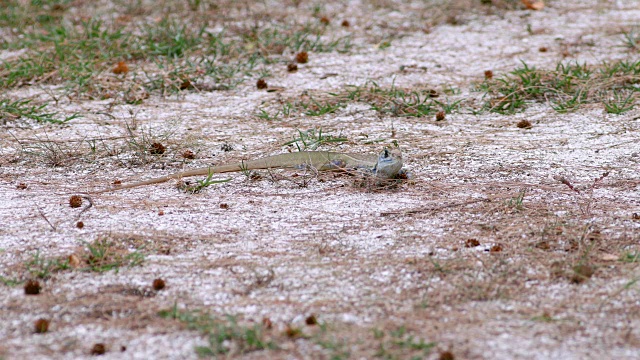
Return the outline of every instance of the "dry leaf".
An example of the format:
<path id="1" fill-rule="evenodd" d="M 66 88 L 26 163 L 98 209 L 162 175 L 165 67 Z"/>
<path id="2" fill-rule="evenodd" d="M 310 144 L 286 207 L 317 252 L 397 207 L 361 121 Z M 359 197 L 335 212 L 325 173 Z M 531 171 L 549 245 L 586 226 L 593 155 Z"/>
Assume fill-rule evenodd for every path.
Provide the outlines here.
<path id="1" fill-rule="evenodd" d="M 120 61 L 117 65 L 112 71 L 115 74 L 124 74 L 128 73 L 129 69 L 128 66 L 124 61 Z"/>
<path id="2" fill-rule="evenodd" d="M 70 266 L 74 268 L 78 268 L 79 267 L 81 262 L 79 257 L 75 254 L 71 254 L 68 258 L 68 262 Z"/>
<path id="3" fill-rule="evenodd" d="M 523 5 L 524 4 L 527 9 L 534 10 L 542 10 L 544 7 L 544 1 L 542 0 L 522 0 Z"/>
<path id="4" fill-rule="evenodd" d="M 620 256 L 612 254 L 608 253 L 604 253 L 599 257 L 604 261 L 616 261 L 620 258 L 618 257 Z"/>

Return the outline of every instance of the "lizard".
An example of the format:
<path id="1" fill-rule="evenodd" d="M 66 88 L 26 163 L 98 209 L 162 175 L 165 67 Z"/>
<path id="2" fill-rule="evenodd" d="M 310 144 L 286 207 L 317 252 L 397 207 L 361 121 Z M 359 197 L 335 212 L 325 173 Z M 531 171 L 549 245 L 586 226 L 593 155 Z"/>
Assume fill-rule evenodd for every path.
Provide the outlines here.
<path id="1" fill-rule="evenodd" d="M 96 194 L 161 183 L 175 179 L 194 176 L 263 169 L 283 169 L 287 168 L 300 169 L 310 167 L 319 171 L 355 170 L 374 177 L 380 181 L 397 178 L 401 173 L 403 164 L 401 151 L 385 148 L 378 155 L 368 154 L 354 154 L 334 152 L 314 151 L 304 151 L 274 155 L 235 164 L 204 167 L 138 182 L 116 186 L 94 192 Z"/>

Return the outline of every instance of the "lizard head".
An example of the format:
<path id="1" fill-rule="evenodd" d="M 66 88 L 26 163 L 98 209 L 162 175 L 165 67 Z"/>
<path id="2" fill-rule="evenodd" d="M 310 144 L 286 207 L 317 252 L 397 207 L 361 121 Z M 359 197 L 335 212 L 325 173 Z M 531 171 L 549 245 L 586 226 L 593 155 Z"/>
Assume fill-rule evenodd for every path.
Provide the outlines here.
<path id="1" fill-rule="evenodd" d="M 396 177 L 400 171 L 403 165 L 402 156 L 401 152 L 397 149 L 390 149 L 386 148 L 379 154 L 375 170 L 376 175 L 380 178 L 391 179 Z"/>

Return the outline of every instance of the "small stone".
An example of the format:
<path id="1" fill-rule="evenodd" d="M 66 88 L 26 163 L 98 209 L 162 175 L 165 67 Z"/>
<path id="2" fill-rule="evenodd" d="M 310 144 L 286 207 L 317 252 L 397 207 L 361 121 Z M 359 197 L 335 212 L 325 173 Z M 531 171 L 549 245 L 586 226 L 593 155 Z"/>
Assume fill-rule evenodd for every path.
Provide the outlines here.
<path id="1" fill-rule="evenodd" d="M 155 142 L 153 143 L 152 143 L 149 149 L 149 152 L 154 155 L 158 155 L 162 154 L 166 151 L 166 147 L 160 143 L 159 142 Z"/>
<path id="2" fill-rule="evenodd" d="M 184 150 L 181 155 L 182 155 L 183 158 L 188 159 L 195 159 L 195 153 L 194 155 L 193 151 L 186 149 L 188 150 Z"/>
<path id="3" fill-rule="evenodd" d="M 532 127 L 532 126 L 531 122 L 525 119 L 524 119 L 520 121 L 515 125 L 519 128 L 526 129 L 531 129 Z"/>
<path id="4" fill-rule="evenodd" d="M 49 322 L 49 320 L 42 318 L 36 321 L 34 325 L 35 325 L 35 333 L 39 333 L 40 334 L 48 332 Z"/>
<path id="5" fill-rule="evenodd" d="M 81 262 L 81 261 L 78 255 L 74 254 L 71 254 L 67 259 L 70 266 L 74 268 L 78 268 L 80 266 Z"/>
<path id="6" fill-rule="evenodd" d="M 38 295 L 40 292 L 41 288 L 40 283 L 36 280 L 28 280 L 25 284 L 24 286 L 24 290 L 26 295 Z"/>
<path id="7" fill-rule="evenodd" d="M 69 200 L 69 204 L 71 208 L 77 208 L 81 206 L 82 204 L 82 197 L 78 195 L 72 195 Z"/>
<path id="8" fill-rule="evenodd" d="M 165 282 L 163 279 L 159 278 L 154 280 L 152 285 L 154 290 L 159 291 L 165 288 Z"/>
<path id="9" fill-rule="evenodd" d="M 319 324 L 318 323 L 317 319 L 315 315 L 311 315 L 306 318 L 305 323 L 310 326 L 315 325 Z"/>
<path id="10" fill-rule="evenodd" d="M 106 348 L 105 344 L 101 343 L 97 343 L 92 347 L 91 351 L 91 355 L 104 355 L 106 352 Z"/>
<path id="11" fill-rule="evenodd" d="M 571 282 L 577 284 L 584 282 L 591 278 L 595 272 L 595 268 L 593 266 L 586 264 L 580 264 L 573 268 L 573 274 L 571 277 Z"/>
<path id="12" fill-rule="evenodd" d="M 256 84 L 257 89 L 266 89 L 268 86 L 267 82 L 263 79 L 259 79 Z"/>
<path id="13" fill-rule="evenodd" d="M 455 357 L 451 351 L 444 351 L 439 354 L 438 360 L 455 360 Z"/>
<path id="14" fill-rule="evenodd" d="M 476 239 L 470 238 L 465 241 L 465 247 L 469 248 L 474 247 L 476 247 L 480 245 L 480 242 Z"/>
<path id="15" fill-rule="evenodd" d="M 304 51 L 297 53 L 295 59 L 297 63 L 303 64 L 308 62 L 308 53 Z"/>
<path id="16" fill-rule="evenodd" d="M 124 61 L 120 61 L 112 71 L 115 74 L 125 74 L 129 72 L 129 70 L 128 66 Z"/>

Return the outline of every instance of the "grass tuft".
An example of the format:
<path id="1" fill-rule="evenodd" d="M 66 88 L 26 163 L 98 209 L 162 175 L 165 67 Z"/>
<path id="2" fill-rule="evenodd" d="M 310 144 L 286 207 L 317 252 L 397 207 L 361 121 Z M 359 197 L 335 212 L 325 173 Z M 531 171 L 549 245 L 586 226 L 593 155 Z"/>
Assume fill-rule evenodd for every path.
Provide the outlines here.
<path id="1" fill-rule="evenodd" d="M 58 124 L 65 123 L 76 118 L 82 117 L 77 112 L 67 117 L 59 117 L 57 112 L 44 112 L 49 103 L 45 103 L 41 105 L 31 105 L 31 100 L 19 100 L 13 101 L 6 99 L 0 99 L 0 121 L 6 124 L 10 120 L 16 120 L 22 118 L 27 118 L 42 123 L 53 123 Z"/>
<path id="2" fill-rule="evenodd" d="M 103 238 L 90 243 L 85 243 L 85 251 L 79 254 L 73 254 L 67 257 L 61 257 L 47 258 L 42 256 L 39 251 L 32 255 L 31 259 L 23 263 L 29 278 L 48 279 L 55 273 L 75 269 L 81 271 L 96 272 L 100 273 L 113 270 L 117 273 L 121 267 L 130 267 L 141 266 L 144 261 L 144 254 L 138 251 L 129 251 L 107 239 Z"/>
<path id="3" fill-rule="evenodd" d="M 290 141 L 286 142 L 284 146 L 295 145 L 299 151 L 312 151 L 317 150 L 320 146 L 331 143 L 340 144 L 349 141 L 346 137 L 323 134 L 322 129 L 310 129 L 306 131 L 298 130 L 299 136 Z"/>
<path id="4" fill-rule="evenodd" d="M 158 315 L 163 318 L 170 319 L 174 319 L 186 325 L 188 329 L 196 330 L 208 336 L 209 346 L 199 346 L 195 349 L 198 355 L 202 357 L 215 357 L 221 355 L 239 355 L 257 351 L 274 349 L 278 348 L 276 344 L 268 338 L 262 325 L 255 325 L 247 326 L 238 324 L 235 317 L 228 315 L 223 320 L 203 312 L 197 311 L 184 311 L 178 310 L 176 304 L 172 309 L 160 311 Z"/>
<path id="5" fill-rule="evenodd" d="M 640 80 L 640 62 L 619 61 L 611 63 L 604 63 L 598 66 L 590 66 L 586 64 L 572 63 L 558 63 L 555 70 L 539 70 L 522 62 L 523 66 L 502 77 L 489 79 L 478 85 L 477 90 L 484 92 L 483 98 L 487 99 L 483 107 L 485 111 L 507 114 L 523 111 L 529 103 L 549 102 L 556 112 L 564 113 L 573 111 L 586 104 L 602 103 L 608 113 L 619 114 L 633 109 L 636 103 Z"/>

